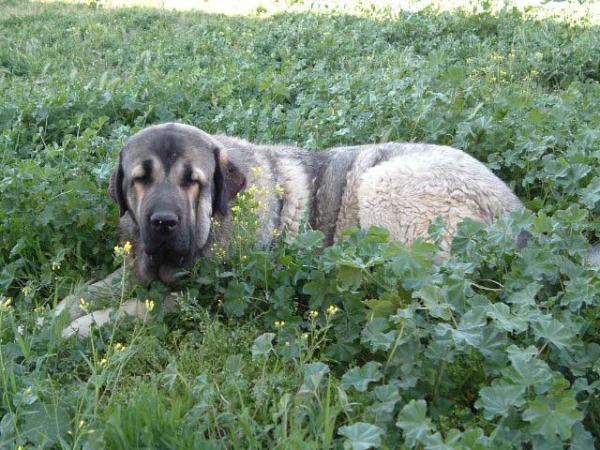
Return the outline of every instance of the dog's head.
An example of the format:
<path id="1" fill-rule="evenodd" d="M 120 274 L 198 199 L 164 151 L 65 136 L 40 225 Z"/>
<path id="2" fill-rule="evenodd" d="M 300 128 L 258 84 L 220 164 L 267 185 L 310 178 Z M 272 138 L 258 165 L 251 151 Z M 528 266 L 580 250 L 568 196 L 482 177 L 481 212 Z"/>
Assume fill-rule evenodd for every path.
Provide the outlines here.
<path id="1" fill-rule="evenodd" d="M 131 137 L 119 154 L 119 164 L 112 176 L 109 190 L 111 197 L 119 204 L 123 237 L 133 242 L 138 274 L 145 281 L 158 278 L 167 283 L 174 283 L 174 276 L 181 268 L 190 265 L 207 244 L 211 228 L 211 217 L 215 214 L 227 215 L 228 204 L 245 185 L 245 178 L 236 165 L 228 161 L 226 149 L 209 134 L 191 126 L 170 123 L 150 127 Z"/>

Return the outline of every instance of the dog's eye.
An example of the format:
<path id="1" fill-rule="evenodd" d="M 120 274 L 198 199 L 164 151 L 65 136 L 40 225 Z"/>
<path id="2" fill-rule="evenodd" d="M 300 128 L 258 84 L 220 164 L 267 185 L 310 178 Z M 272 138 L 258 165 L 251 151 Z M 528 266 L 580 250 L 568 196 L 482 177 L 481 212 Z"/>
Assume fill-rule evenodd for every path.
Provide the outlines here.
<path id="1" fill-rule="evenodd" d="M 134 178 L 133 181 L 134 184 L 148 185 L 151 181 L 151 179 L 149 175 L 142 175 L 144 176 L 139 176 Z"/>
<path id="2" fill-rule="evenodd" d="M 187 188 L 189 188 L 195 185 L 200 186 L 200 184 L 199 180 L 192 179 L 188 178 L 189 179 L 185 179 L 182 183 L 182 187 Z"/>

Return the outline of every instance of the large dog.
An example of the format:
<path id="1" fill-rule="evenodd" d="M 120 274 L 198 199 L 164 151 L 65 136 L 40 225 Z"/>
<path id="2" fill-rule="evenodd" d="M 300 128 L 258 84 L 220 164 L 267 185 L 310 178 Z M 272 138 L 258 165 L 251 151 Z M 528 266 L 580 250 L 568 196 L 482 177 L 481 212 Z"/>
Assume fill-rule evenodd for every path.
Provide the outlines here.
<path id="1" fill-rule="evenodd" d="M 446 230 L 441 257 L 447 252 L 458 223 L 468 217 L 490 225 L 497 218 L 523 206 L 510 189 L 480 162 L 460 150 L 444 146 L 406 143 L 393 143 L 337 148 L 320 152 L 306 151 L 295 147 L 255 145 L 240 139 L 219 135 L 210 135 L 192 126 L 170 123 L 147 128 L 132 137 L 121 151 L 118 166 L 111 179 L 110 195 L 119 204 L 121 239 L 132 243 L 131 269 L 136 281 L 145 284 L 156 278 L 173 286 L 177 281 L 177 274 L 199 258 L 210 254 L 215 244 L 227 249 L 232 227 L 230 211 L 239 192 L 255 186 L 262 208 L 258 211 L 260 222 L 258 240 L 267 244 L 275 231 L 286 226 L 292 236 L 297 232 L 302 221 L 307 219 L 310 226 L 323 232 L 328 245 L 345 229 L 354 226 L 366 228 L 375 225 L 388 228 L 391 238 L 409 245 L 418 237 L 427 236 L 431 220 L 443 215 Z M 88 314 L 79 306 L 79 293 L 62 300 L 57 309 L 58 313 L 68 308 L 72 321 L 65 334 L 87 335 L 92 323 L 102 324 L 109 320 L 109 309 Z M 112 276 L 87 288 L 83 296 L 87 301 L 112 294 Z M 140 302 L 132 299 L 123 306 L 123 311 L 135 316 L 145 316 L 147 308 Z M 212 226 L 215 220 L 222 225 Z"/>

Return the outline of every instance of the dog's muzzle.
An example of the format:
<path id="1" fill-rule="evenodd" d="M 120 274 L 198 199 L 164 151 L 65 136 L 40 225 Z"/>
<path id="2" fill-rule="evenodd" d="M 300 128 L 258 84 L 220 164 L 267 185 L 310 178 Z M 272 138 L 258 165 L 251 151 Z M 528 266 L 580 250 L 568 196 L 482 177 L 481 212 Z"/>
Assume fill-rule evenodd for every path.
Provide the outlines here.
<path id="1" fill-rule="evenodd" d="M 146 226 L 142 233 L 142 238 L 144 245 L 144 252 L 148 255 L 152 265 L 158 266 L 163 265 L 176 266 L 180 267 L 184 265 L 189 258 L 191 238 L 190 233 L 182 224 L 179 215 L 172 211 L 166 210 L 161 210 L 150 214 L 148 218 Z"/>
<path id="2" fill-rule="evenodd" d="M 172 233 L 178 228 L 179 224 L 179 220 L 178 216 L 174 213 L 169 211 L 161 211 L 155 213 L 151 215 L 149 222 L 153 233 L 157 235 L 167 235 Z"/>

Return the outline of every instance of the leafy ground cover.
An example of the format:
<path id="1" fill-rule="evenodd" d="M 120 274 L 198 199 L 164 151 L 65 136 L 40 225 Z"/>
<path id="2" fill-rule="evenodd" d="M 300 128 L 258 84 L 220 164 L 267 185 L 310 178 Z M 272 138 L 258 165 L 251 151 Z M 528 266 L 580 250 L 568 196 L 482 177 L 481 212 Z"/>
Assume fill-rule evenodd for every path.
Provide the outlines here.
<path id="1" fill-rule="evenodd" d="M 598 448 L 600 421 L 599 269 L 585 265 L 584 255 L 600 233 L 597 204 L 600 197 L 600 43 L 596 16 L 554 17 L 547 10 L 481 7 L 440 12 L 434 6 L 417 12 L 365 7 L 326 14 L 300 2 L 289 2 L 296 12 L 232 17 L 155 9 L 110 9 L 95 1 L 80 5 L 2 0 L 0 4 L 0 273 L 0 448 L 283 448 L 288 449 L 449 448 Z M 155 321 L 133 324 L 122 317 L 87 340 L 61 340 L 64 319 L 51 319 L 49 309 L 79 283 L 102 276 L 122 265 L 122 254 L 115 254 L 117 213 L 106 194 L 108 179 L 124 140 L 145 125 L 176 120 L 262 142 L 291 142 L 314 150 L 337 145 L 397 140 L 437 142 L 461 148 L 485 162 L 518 193 L 529 208 L 487 230 L 475 222 L 465 222 L 454 241 L 453 257 L 439 266 L 431 263 L 440 222 L 432 225 L 432 242 L 419 242 L 410 250 L 386 240 L 385 230 L 349 231 L 347 240 L 324 250 L 320 233 L 307 230 L 293 244 L 279 238 L 270 249 L 254 249 L 247 229 L 226 255 L 206 260 L 193 269 L 177 315 L 165 315 L 161 308 L 162 286 L 125 293 L 144 299 Z M 517 253 L 512 235 L 523 228 L 533 235 L 527 247 Z M 252 216 L 252 198 L 241 205 L 246 217 Z M 572 2 L 573 11 L 596 7 Z"/>

